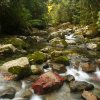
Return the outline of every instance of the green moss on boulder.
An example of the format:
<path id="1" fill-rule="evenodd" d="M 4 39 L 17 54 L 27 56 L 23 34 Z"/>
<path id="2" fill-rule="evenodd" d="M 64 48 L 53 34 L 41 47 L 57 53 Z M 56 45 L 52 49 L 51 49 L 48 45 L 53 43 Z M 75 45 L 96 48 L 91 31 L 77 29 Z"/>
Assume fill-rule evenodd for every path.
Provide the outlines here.
<path id="1" fill-rule="evenodd" d="M 65 56 L 60 56 L 56 58 L 54 58 L 54 62 L 67 65 L 69 64 L 69 59 Z"/>
<path id="2" fill-rule="evenodd" d="M 31 71 L 30 67 L 26 67 L 14 66 L 15 67 L 10 67 L 8 70 L 8 72 L 13 73 L 11 74 L 17 75 L 17 79 L 20 79 L 28 76 L 31 75 L 32 72 Z"/>
<path id="3" fill-rule="evenodd" d="M 38 51 L 37 52 L 33 52 L 35 53 L 29 55 L 28 57 L 31 63 L 41 64 L 42 63 L 46 61 L 47 57 L 45 53 Z"/>

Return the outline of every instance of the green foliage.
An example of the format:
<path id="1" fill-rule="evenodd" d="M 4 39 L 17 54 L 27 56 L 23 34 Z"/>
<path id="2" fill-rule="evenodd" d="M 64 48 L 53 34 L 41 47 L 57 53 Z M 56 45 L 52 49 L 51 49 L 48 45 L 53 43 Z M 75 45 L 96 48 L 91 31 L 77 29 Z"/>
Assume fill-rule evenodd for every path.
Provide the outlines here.
<path id="1" fill-rule="evenodd" d="M 100 30 L 100 10 L 98 13 L 98 18 L 97 25 Z"/>
<path id="2" fill-rule="evenodd" d="M 24 32 L 28 32 L 25 30 L 27 30 L 33 26 L 44 26 L 45 28 L 46 24 L 46 20 L 47 20 L 45 16 L 47 12 L 47 10 L 45 0 L 0 0 L 0 29 L 1 33 L 11 34 L 15 33 L 13 34 L 19 34 L 21 31 L 21 33 Z"/>
<path id="3" fill-rule="evenodd" d="M 98 4 L 100 4 L 100 0 L 95 0 L 97 1 L 91 0 L 52 0 L 52 2 L 48 5 L 52 5 L 53 6 L 51 11 L 50 14 L 51 21 L 54 25 L 55 22 L 57 24 L 65 22 L 70 22 L 76 24 L 80 24 L 78 23 L 86 25 L 89 24 L 95 24 L 97 20 L 97 14 L 100 9 L 100 5 Z"/>
<path id="4" fill-rule="evenodd" d="M 34 53 L 29 55 L 28 57 L 30 61 L 30 62 L 35 63 L 41 64 L 41 63 L 45 62 L 47 57 L 45 56 L 47 55 L 39 51 L 35 52 Z"/>

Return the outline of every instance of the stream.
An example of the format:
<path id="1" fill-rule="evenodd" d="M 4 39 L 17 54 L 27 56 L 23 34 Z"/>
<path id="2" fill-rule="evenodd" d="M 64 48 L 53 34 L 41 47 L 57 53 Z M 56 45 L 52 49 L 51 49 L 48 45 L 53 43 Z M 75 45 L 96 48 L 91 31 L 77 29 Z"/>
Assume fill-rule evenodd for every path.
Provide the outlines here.
<path id="1" fill-rule="evenodd" d="M 9 87 L 13 87 L 15 88 L 17 92 L 16 91 L 15 98 L 13 99 L 0 99 L 1 100 L 61 100 L 63 96 L 63 100 L 66 100 L 67 97 L 67 100 L 83 100 L 80 96 L 80 94 L 75 93 L 75 94 L 70 92 L 69 86 L 65 84 L 58 90 L 55 90 L 54 92 L 44 95 L 40 96 L 33 93 L 35 92 L 31 89 L 32 82 L 31 84 L 30 80 L 23 80 L 18 82 L 14 81 L 7 81 L 3 80 L 3 78 L 1 74 L 0 77 L 0 90 L 4 89 L 5 88 L 11 86 Z M 73 64 L 69 63 L 71 64 L 68 66 L 66 66 L 67 72 L 59 75 L 63 76 L 68 75 L 69 75 L 69 74 L 74 76 L 75 78 L 75 80 L 79 81 L 83 81 L 93 84 L 95 88 L 93 91 L 94 94 L 96 94 L 96 96 L 100 97 L 100 69 L 97 67 L 95 72 L 91 73 L 87 73 L 83 71 L 82 72 L 81 63 L 80 64 L 79 68 L 77 69 L 75 69 Z M 74 43 L 77 43 L 75 42 L 79 39 L 78 38 L 74 36 L 74 35 L 70 33 L 69 35 L 65 35 L 65 40 L 66 38 L 67 43 L 69 43 L 69 48 L 71 44 L 73 46 Z M 22 98 L 24 94 L 28 94 L 27 93 L 30 95 L 32 95 L 31 98 Z M 78 59 L 72 57 L 71 62 L 75 61 L 76 60 Z M 44 71 L 46 72 L 50 70 L 52 69 L 48 68 L 48 69 Z M 75 48 L 77 46 L 75 45 L 74 45 Z M 81 61 L 79 57 L 78 60 L 80 60 Z M 85 42 L 84 45 L 85 47 Z M 29 92 L 24 92 L 27 91 Z"/>

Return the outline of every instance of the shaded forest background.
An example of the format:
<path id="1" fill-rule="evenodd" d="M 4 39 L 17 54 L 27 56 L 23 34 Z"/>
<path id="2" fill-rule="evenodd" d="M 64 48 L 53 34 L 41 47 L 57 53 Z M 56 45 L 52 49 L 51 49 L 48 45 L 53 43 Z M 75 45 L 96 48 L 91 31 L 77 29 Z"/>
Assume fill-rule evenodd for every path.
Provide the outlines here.
<path id="1" fill-rule="evenodd" d="M 63 0 L 0 0 L 0 35 L 5 34 L 25 34 L 30 33 L 30 32 L 34 26 L 36 28 L 42 29 L 46 28 L 50 26 L 56 26 L 62 23 L 69 22 L 72 24 L 77 25 L 75 24 L 82 25 L 92 25 L 96 27 L 98 28 L 96 29 L 100 29 L 100 0 Z"/>

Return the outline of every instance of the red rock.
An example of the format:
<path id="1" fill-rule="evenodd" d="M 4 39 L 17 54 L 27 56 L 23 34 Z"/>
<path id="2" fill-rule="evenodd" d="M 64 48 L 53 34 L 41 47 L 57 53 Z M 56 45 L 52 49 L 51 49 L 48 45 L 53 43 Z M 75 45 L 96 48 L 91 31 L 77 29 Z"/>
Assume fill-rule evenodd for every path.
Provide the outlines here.
<path id="1" fill-rule="evenodd" d="M 32 88 L 33 88 L 35 93 L 38 94 L 44 94 L 49 92 L 60 87 L 60 85 L 61 87 L 64 81 L 64 78 L 62 77 L 58 74 L 54 73 L 50 71 L 48 72 L 47 72 L 41 75 L 38 80 L 34 83 L 33 82 Z"/>

